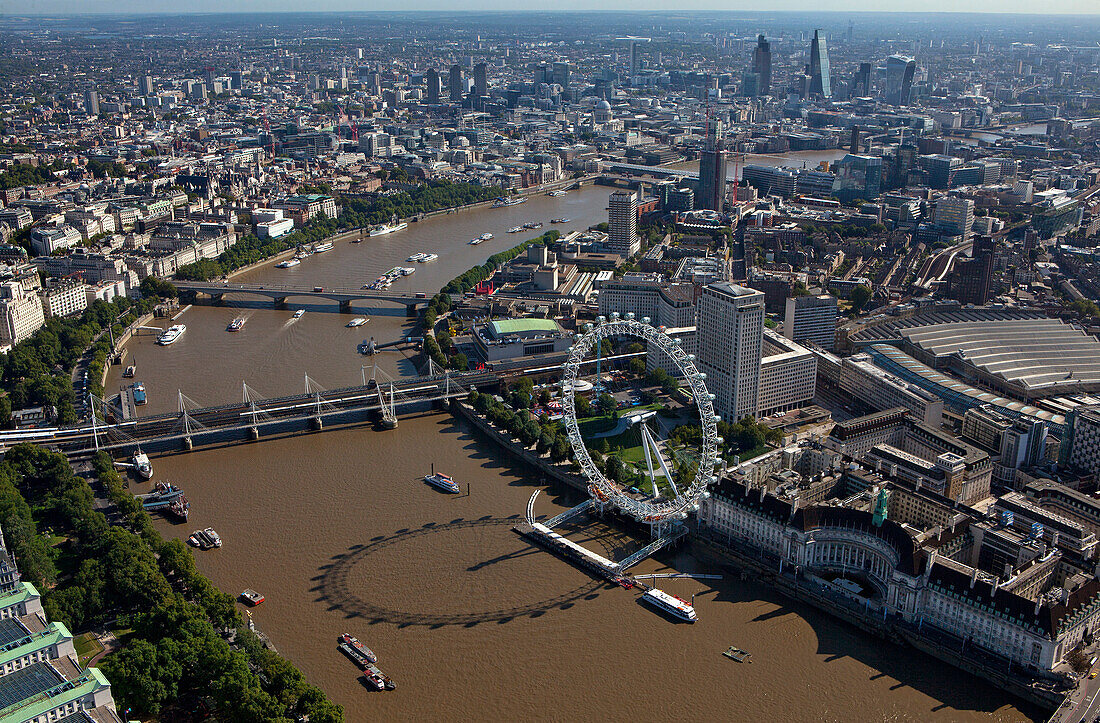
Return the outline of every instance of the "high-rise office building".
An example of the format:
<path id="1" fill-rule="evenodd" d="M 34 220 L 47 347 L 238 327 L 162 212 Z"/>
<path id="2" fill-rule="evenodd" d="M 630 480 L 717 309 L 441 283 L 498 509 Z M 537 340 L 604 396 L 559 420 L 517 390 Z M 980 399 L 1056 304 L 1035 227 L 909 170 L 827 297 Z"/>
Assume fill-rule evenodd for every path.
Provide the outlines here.
<path id="1" fill-rule="evenodd" d="M 833 184 L 832 195 L 843 203 L 850 203 L 856 199 L 873 200 L 882 192 L 883 171 L 882 157 L 854 154 L 849 153 L 835 165 L 836 177 Z"/>
<path id="2" fill-rule="evenodd" d="M 974 222 L 974 200 L 951 197 L 943 197 L 936 202 L 934 218 L 934 228 L 943 235 L 968 237 L 972 230 Z"/>
<path id="3" fill-rule="evenodd" d="M 152 96 L 154 92 L 153 80 L 151 76 L 146 75 L 139 78 L 139 92 L 144 96 Z"/>
<path id="4" fill-rule="evenodd" d="M 994 262 L 994 243 L 991 237 L 980 237 L 974 240 L 971 260 L 956 260 L 955 266 L 947 280 L 947 297 L 958 301 L 962 304 L 984 305 L 988 303 L 992 293 L 992 277 Z"/>
<path id="5" fill-rule="evenodd" d="M 788 297 L 786 301 L 783 331 L 785 337 L 795 342 L 810 341 L 826 350 L 833 350 L 838 314 L 838 303 L 836 297 L 828 294 Z"/>
<path id="6" fill-rule="evenodd" d="M 631 40 L 629 47 L 630 76 L 632 78 L 640 73 L 640 56 L 638 46 L 638 42 L 635 40 Z"/>
<path id="7" fill-rule="evenodd" d="M 831 97 L 830 69 L 826 38 L 822 29 L 815 29 L 811 45 L 809 74 L 811 79 L 810 95 L 825 98 Z"/>
<path id="8" fill-rule="evenodd" d="M 756 95 L 769 95 L 771 90 L 771 56 L 770 43 L 763 34 L 758 36 L 758 41 L 753 53 L 752 72 L 758 74 Z"/>
<path id="9" fill-rule="evenodd" d="M 473 91 L 475 96 L 480 97 L 488 96 L 487 74 L 487 64 L 483 62 L 474 65 L 474 86 Z"/>
<path id="10" fill-rule="evenodd" d="M 851 88 L 850 97 L 865 97 L 870 95 L 871 83 L 871 63 L 867 62 L 861 62 L 855 74 Z"/>
<path id="11" fill-rule="evenodd" d="M 705 147 L 700 155 L 699 178 L 699 195 L 696 200 L 697 207 L 722 212 L 726 185 L 727 159 L 723 144 L 721 121 L 709 121 Z"/>
<path id="12" fill-rule="evenodd" d="M 230 72 L 230 87 L 235 90 L 243 90 L 243 70 L 235 70 Z"/>
<path id="13" fill-rule="evenodd" d="M 84 96 L 84 102 L 85 110 L 88 115 L 99 115 L 99 100 L 97 91 L 93 89 L 85 91 Z"/>
<path id="14" fill-rule="evenodd" d="M 637 235 L 637 198 L 632 191 L 618 190 L 609 195 L 609 220 L 608 245 L 612 251 L 626 257 L 632 256 L 640 250 L 640 244 Z"/>
<path id="15" fill-rule="evenodd" d="M 433 68 L 429 68 L 426 73 L 425 77 L 426 81 L 426 103 L 434 105 L 439 104 L 441 95 L 441 79 L 439 73 Z"/>
<path id="16" fill-rule="evenodd" d="M 457 64 L 451 65 L 449 76 L 449 95 L 451 103 L 460 103 L 462 100 L 462 95 L 464 90 L 461 66 Z"/>
<path id="17" fill-rule="evenodd" d="M 723 419 L 732 422 L 757 413 L 764 326 L 764 295 L 758 291 L 726 282 L 716 282 L 704 287 L 698 302 L 697 367 L 706 375 L 706 384 L 709 391 L 715 395 L 715 410 Z"/>
<path id="18" fill-rule="evenodd" d="M 567 88 L 571 81 L 571 67 L 569 62 L 553 62 L 552 82 L 562 86 L 562 88 Z"/>
<path id="19" fill-rule="evenodd" d="M 906 56 L 892 55 L 887 58 L 886 65 L 886 90 L 885 95 L 887 103 L 894 105 L 908 105 L 915 71 L 915 59 Z"/>

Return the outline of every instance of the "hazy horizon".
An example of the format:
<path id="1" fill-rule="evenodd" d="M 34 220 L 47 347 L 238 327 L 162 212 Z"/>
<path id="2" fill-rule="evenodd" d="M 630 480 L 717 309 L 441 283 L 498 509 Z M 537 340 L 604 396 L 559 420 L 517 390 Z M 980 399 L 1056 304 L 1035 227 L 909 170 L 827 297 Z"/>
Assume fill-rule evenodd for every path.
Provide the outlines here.
<path id="1" fill-rule="evenodd" d="M 1042 12 L 1035 12 L 1036 3 L 1023 0 L 974 0 L 961 9 L 959 3 L 948 0 L 930 0 L 917 11 L 908 3 L 899 2 L 886 4 L 872 0 L 824 3 L 807 0 L 774 0 L 765 8 L 746 8 L 730 9 L 724 0 L 690 0 L 670 9 L 666 0 L 568 0 L 550 8 L 518 8 L 508 0 L 477 0 L 473 2 L 457 3 L 444 0 L 409 0 L 377 3 L 370 7 L 342 0 L 324 0 L 307 9 L 290 0 L 242 0 L 229 4 L 221 0 L 193 0 L 184 7 L 170 0 L 88 0 L 77 2 L 70 0 L 32 0 L 28 2 L 0 1 L 0 14 L 13 16 L 44 15 L 180 15 L 203 14 L 419 13 L 506 13 L 510 14 L 639 13 L 678 15 L 693 12 L 718 12 L 730 14 L 804 12 L 820 14 L 843 13 L 910 14 L 914 15 L 967 14 L 1100 16 L 1100 5 L 1094 0 L 1056 0 L 1044 5 Z"/>

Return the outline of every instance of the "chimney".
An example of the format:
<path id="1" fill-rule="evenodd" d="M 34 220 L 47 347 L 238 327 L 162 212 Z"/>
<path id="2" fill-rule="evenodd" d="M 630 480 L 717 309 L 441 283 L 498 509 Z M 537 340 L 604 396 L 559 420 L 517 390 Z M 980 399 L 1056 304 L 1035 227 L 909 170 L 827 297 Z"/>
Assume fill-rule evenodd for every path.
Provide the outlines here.
<path id="1" fill-rule="evenodd" d="M 1041 595 L 1036 598 L 1034 610 L 1033 614 L 1037 616 L 1039 614 L 1042 603 L 1042 599 Z"/>
<path id="2" fill-rule="evenodd" d="M 973 567 L 970 582 L 970 588 L 973 589 L 976 583 L 978 575 L 978 569 Z"/>

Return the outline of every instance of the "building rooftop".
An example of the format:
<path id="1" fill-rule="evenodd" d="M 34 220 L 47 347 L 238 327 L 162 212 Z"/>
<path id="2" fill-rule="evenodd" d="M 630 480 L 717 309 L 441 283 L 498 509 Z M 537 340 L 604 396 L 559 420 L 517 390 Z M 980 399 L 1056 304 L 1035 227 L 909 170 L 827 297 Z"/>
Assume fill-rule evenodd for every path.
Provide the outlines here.
<path id="1" fill-rule="evenodd" d="M 545 332 L 552 333 L 560 330 L 557 322 L 547 319 L 529 318 L 494 321 L 488 324 L 490 331 L 495 338 L 499 338 L 513 334 L 528 334 L 534 332 Z"/>

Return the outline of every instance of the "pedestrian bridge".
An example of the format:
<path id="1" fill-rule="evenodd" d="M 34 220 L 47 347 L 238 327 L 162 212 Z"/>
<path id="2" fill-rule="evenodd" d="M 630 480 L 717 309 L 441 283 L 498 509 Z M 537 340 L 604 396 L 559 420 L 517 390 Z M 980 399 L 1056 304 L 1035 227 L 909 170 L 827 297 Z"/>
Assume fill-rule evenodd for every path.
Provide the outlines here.
<path id="1" fill-rule="evenodd" d="M 216 303 L 220 303 L 228 293 L 237 296 L 258 296 L 272 299 L 277 307 L 284 307 L 290 298 L 325 299 L 338 302 L 342 312 L 350 312 L 352 303 L 356 301 L 369 301 L 402 304 L 412 313 L 419 306 L 425 305 L 431 300 L 426 292 L 393 292 L 345 288 L 293 286 L 274 284 L 235 284 L 227 282 L 205 282 L 177 281 L 173 283 L 183 295 L 193 298 L 203 295 L 210 298 Z"/>

